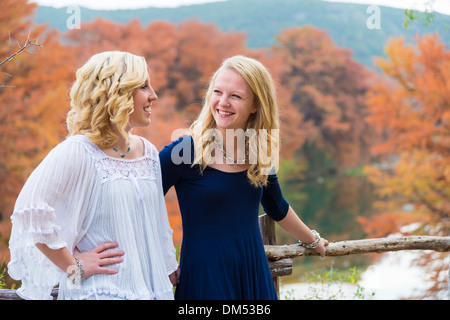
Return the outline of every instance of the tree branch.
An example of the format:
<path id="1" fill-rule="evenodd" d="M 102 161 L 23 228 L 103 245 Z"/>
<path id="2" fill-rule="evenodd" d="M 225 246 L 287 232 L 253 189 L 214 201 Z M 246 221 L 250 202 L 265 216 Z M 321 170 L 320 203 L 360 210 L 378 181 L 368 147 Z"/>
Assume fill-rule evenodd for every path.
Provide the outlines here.
<path id="1" fill-rule="evenodd" d="M 0 61 L 0 66 L 1 66 L 7 62 L 11 61 L 14 57 L 22 53 L 23 52 L 30 54 L 26 49 L 30 47 L 42 47 L 43 42 L 39 42 L 41 35 L 33 39 L 30 39 L 30 34 L 28 34 L 27 38 L 23 46 L 22 46 L 17 42 L 19 48 L 16 52 L 12 53 L 12 48 L 10 45 L 10 50 L 11 54 L 1 62 Z"/>
<path id="2" fill-rule="evenodd" d="M 17 44 L 19 48 L 16 52 L 12 52 L 12 47 L 10 44 L 10 55 L 2 61 L 0 63 L 0 67 L 7 62 L 13 60 L 15 56 L 19 55 L 24 52 L 28 54 L 32 53 L 26 50 L 29 48 L 36 47 L 42 47 L 43 42 L 39 40 L 42 35 L 41 35 L 33 39 L 30 39 L 30 33 L 29 33 L 25 42 L 23 46 L 22 47 L 18 41 Z M 10 88 L 15 86 L 12 86 L 0 85 L 0 88 Z M 12 75 L 5 73 L 0 73 L 0 74 L 10 76 Z M 9 34 L 9 41 L 11 45 L 11 38 Z"/>

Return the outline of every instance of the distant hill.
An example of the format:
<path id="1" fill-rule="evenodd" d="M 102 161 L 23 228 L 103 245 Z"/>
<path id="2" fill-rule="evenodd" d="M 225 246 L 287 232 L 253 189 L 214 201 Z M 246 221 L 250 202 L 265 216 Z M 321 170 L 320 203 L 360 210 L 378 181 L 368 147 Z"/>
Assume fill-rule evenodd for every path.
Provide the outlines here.
<path id="1" fill-rule="evenodd" d="M 403 10 L 385 7 L 381 7 L 381 29 L 368 29 L 365 22 L 372 14 L 366 12 L 368 5 L 364 5 L 341 3 L 333 3 L 315 0 L 229 0 L 224 2 L 211 3 L 173 8 L 153 8 L 130 10 L 92 10 L 81 7 L 81 22 L 87 22 L 92 21 L 99 17 L 121 23 L 125 23 L 137 17 L 143 25 L 158 20 L 163 20 L 177 23 L 189 19 L 196 19 L 202 22 L 216 24 L 222 31 L 244 31 L 248 36 L 247 46 L 251 48 L 267 47 L 276 43 L 275 36 L 283 29 L 304 25 L 313 25 L 318 28 L 327 30 L 338 46 L 349 48 L 353 50 L 355 59 L 369 66 L 373 66 L 373 56 L 382 56 L 384 47 L 389 37 L 405 36 L 407 40 L 413 39 L 417 33 L 431 33 L 438 31 L 444 43 L 450 43 L 450 16 L 437 14 L 434 22 L 427 27 L 423 26 L 418 22 L 414 23 L 408 30 L 402 26 L 404 15 Z M 34 20 L 39 23 L 49 23 L 50 27 L 63 31 L 67 30 L 66 21 L 70 14 L 66 12 L 66 8 L 56 9 L 57 8 L 39 6 Z"/>

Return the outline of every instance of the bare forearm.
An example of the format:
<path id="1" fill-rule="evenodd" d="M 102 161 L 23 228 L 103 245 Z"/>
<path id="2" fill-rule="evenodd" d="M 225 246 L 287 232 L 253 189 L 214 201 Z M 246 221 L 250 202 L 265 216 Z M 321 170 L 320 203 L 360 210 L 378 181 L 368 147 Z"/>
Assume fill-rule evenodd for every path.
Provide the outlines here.
<path id="1" fill-rule="evenodd" d="M 288 212 L 285 218 L 278 222 L 279 225 L 297 239 L 305 243 L 310 243 L 314 242 L 316 238 L 311 231 L 303 222 L 297 215 L 290 206 Z"/>
<path id="2" fill-rule="evenodd" d="M 67 248 L 53 249 L 50 248 L 46 245 L 41 243 L 37 243 L 36 246 L 50 261 L 63 271 L 66 272 L 70 266 L 76 265 L 76 261 Z"/>

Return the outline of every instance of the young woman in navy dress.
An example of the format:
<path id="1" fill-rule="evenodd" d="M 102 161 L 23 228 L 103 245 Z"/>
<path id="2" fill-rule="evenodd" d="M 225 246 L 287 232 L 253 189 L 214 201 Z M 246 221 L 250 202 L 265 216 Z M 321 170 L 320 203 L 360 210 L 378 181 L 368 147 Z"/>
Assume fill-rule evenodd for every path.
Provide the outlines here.
<path id="1" fill-rule="evenodd" d="M 258 223 L 260 205 L 283 228 L 304 244 L 324 256 L 328 242 L 306 226 L 283 197 L 276 174 L 279 144 L 278 134 L 279 126 L 278 109 L 273 81 L 268 71 L 259 61 L 243 56 L 234 56 L 224 61 L 211 79 L 200 115 L 190 128 L 190 134 L 180 138 L 164 148 L 160 153 L 163 187 L 165 194 L 173 185 L 176 191 L 182 217 L 183 229 L 183 238 L 181 250 L 179 282 L 175 294 L 175 299 L 230 300 L 267 300 L 278 299 L 266 257 Z"/>

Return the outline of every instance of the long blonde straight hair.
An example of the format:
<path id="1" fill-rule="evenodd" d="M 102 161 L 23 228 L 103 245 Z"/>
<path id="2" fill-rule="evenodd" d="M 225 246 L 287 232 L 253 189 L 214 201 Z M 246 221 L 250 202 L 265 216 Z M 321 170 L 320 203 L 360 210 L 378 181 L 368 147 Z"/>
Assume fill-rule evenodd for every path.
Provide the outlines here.
<path id="1" fill-rule="evenodd" d="M 257 108 L 256 113 L 250 115 L 247 127 L 247 141 L 249 152 L 257 161 L 251 162 L 250 167 L 247 171 L 247 175 L 252 185 L 256 187 L 267 185 L 267 175 L 274 170 L 278 168 L 279 154 L 279 117 L 275 86 L 272 78 L 270 74 L 263 64 L 254 59 L 240 55 L 225 59 L 220 68 L 215 72 L 210 81 L 204 100 L 202 110 L 198 117 L 190 127 L 190 131 L 194 139 L 195 151 L 195 157 L 193 165 L 199 164 L 202 171 L 214 160 L 211 155 L 214 139 L 212 136 L 216 126 L 214 118 L 211 111 L 211 100 L 214 90 L 214 84 L 217 77 L 220 72 L 225 69 L 229 69 L 233 70 L 242 76 L 248 84 L 252 91 L 254 96 L 254 103 Z"/>
<path id="2" fill-rule="evenodd" d="M 120 134 L 128 141 L 128 134 L 125 130 L 129 120 L 129 115 L 134 111 L 133 91 L 144 84 L 147 79 L 148 67 L 144 58 L 130 53 L 117 51 L 110 51 L 93 55 L 76 73 L 76 80 L 70 91 L 71 108 L 66 119 L 69 135 L 82 134 L 88 137 L 95 143 L 102 147 L 107 148 L 114 144 L 118 138 L 111 128 L 111 124 L 115 124 Z"/>

